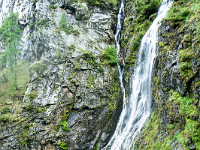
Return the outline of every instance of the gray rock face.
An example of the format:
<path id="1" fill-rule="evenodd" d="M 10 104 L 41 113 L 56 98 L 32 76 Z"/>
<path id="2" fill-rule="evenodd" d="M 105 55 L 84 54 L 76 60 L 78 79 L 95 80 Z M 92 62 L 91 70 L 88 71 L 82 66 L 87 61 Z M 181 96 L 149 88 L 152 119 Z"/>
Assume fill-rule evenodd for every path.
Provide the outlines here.
<path id="1" fill-rule="evenodd" d="M 105 66 L 100 59 L 100 55 L 108 45 L 113 45 L 114 38 L 113 29 L 115 25 L 115 11 L 111 9 L 101 9 L 95 6 L 90 8 L 86 3 L 67 2 L 64 0 L 18 0 L 0 0 L 0 26 L 4 18 L 9 15 L 9 11 L 18 12 L 20 25 L 23 30 L 21 48 L 20 58 L 31 63 L 30 68 L 41 68 L 37 71 L 33 70 L 30 81 L 27 86 L 27 90 L 23 100 L 23 120 L 14 126 L 7 124 L 0 129 L 0 150 L 23 149 L 58 149 L 63 148 L 62 144 L 64 141 L 71 150 L 92 149 L 97 145 L 103 133 L 109 135 L 105 128 L 108 126 L 112 117 L 110 105 L 117 105 L 116 97 L 112 98 L 115 91 L 113 90 L 114 76 L 118 74 L 117 67 Z M 59 28 L 59 21 L 63 13 L 67 20 L 67 31 Z M 104 138 L 99 145 L 104 146 L 108 138 Z M 29 96 L 33 92 L 38 94 L 33 99 Z M 121 91 L 117 90 L 117 100 Z M 2 44 L 0 51 L 5 50 Z M 86 53 L 94 57 L 92 60 Z"/>

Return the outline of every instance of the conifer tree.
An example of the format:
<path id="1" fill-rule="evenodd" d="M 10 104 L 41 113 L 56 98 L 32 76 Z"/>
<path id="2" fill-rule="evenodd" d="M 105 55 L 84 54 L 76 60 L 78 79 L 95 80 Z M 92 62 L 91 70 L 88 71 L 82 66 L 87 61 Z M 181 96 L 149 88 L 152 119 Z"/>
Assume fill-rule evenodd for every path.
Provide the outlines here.
<path id="1" fill-rule="evenodd" d="M 66 18 L 64 13 L 63 13 L 59 22 L 60 29 L 61 28 L 65 28 L 67 24 L 66 22 Z"/>
<path id="2" fill-rule="evenodd" d="M 9 16 L 8 17 L 4 19 L 2 26 L 0 28 L 0 40 L 4 43 L 5 47 L 5 52 L 6 60 L 11 70 L 12 74 L 14 74 L 14 85 L 17 90 L 17 83 L 16 68 L 15 70 L 17 63 L 17 55 L 19 52 L 18 46 L 20 45 L 20 35 L 22 31 L 17 23 L 18 15 L 17 13 L 10 12 Z"/>

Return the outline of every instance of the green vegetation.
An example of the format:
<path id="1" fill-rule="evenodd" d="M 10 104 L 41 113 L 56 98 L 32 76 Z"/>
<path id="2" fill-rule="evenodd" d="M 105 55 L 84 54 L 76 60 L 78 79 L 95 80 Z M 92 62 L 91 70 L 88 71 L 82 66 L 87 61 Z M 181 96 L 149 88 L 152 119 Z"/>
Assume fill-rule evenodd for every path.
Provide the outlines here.
<path id="1" fill-rule="evenodd" d="M 117 51 L 114 46 L 109 46 L 111 47 L 107 47 L 104 51 L 101 56 L 101 61 L 104 63 L 102 64 L 114 66 L 118 64 L 119 60 L 118 58 Z"/>
<path id="2" fill-rule="evenodd" d="M 180 61 L 179 69 L 183 79 L 187 81 L 188 80 L 193 76 L 192 69 L 192 64 L 191 66 L 192 59 L 194 56 L 194 54 L 192 53 L 190 48 L 189 48 L 185 50 L 180 50 L 179 55 L 179 63 Z"/>
<path id="3" fill-rule="evenodd" d="M 49 7 L 51 10 L 54 10 L 58 7 L 56 5 L 50 4 Z"/>
<path id="4" fill-rule="evenodd" d="M 179 111 L 180 115 L 192 117 L 198 117 L 199 113 L 198 113 L 196 105 L 194 105 L 196 101 L 195 99 L 191 98 L 184 97 L 180 96 L 178 92 L 170 91 L 171 94 L 169 100 L 170 102 L 174 102 L 175 105 L 180 105 Z"/>
<path id="5" fill-rule="evenodd" d="M 15 69 L 16 69 L 16 73 L 18 89 L 15 88 L 13 84 L 13 79 L 12 74 L 9 68 L 4 68 L 0 73 L 0 111 L 1 113 L 0 118 L 0 122 L 15 122 L 19 120 L 20 120 L 22 109 L 21 99 L 20 99 L 24 94 L 26 90 L 26 86 L 29 78 L 28 69 L 27 70 L 28 64 L 24 62 L 18 62 L 18 63 Z M 15 110 L 15 114 L 11 114 L 11 110 L 13 109 Z"/>
<path id="6" fill-rule="evenodd" d="M 18 89 L 17 80 L 16 70 L 17 62 L 17 54 L 19 53 L 19 49 L 17 47 L 19 46 L 21 33 L 22 32 L 18 24 L 17 25 L 18 15 L 17 13 L 10 12 L 9 16 L 8 17 L 4 19 L 3 23 L 0 29 L 0 40 L 4 43 L 5 47 L 5 57 L 2 58 L 4 63 L 7 62 L 10 68 L 11 72 L 11 77 L 13 81 L 13 88 Z"/>
<path id="7" fill-rule="evenodd" d="M 140 15 L 141 19 L 140 17 L 140 21 L 144 21 L 145 19 L 149 19 L 149 18 L 152 14 L 156 13 L 156 12 L 162 1 L 160 0 L 150 0 L 152 1 L 146 0 L 136 0 L 135 2 L 137 14 Z"/>
<path id="8" fill-rule="evenodd" d="M 152 1 L 146 0 L 137 0 L 133 2 L 136 9 L 136 15 L 134 19 L 125 19 L 124 25 L 124 29 L 125 29 L 124 33 L 128 33 L 128 35 L 125 35 L 123 40 L 122 47 L 124 48 L 128 45 L 130 52 L 126 57 L 126 68 L 127 70 L 130 66 L 134 66 L 136 63 L 136 56 L 139 49 L 142 38 L 151 24 L 156 15 L 157 10 L 162 1 L 158 0 L 150 0 Z M 132 16 L 131 11 L 127 11 L 127 16 L 131 17 Z M 123 39 L 123 34 L 122 37 Z"/>
<path id="9" fill-rule="evenodd" d="M 38 93 L 35 91 L 30 91 L 32 92 L 27 95 L 26 96 L 31 100 L 32 100 L 38 96 Z"/>
<path id="10" fill-rule="evenodd" d="M 118 98 L 119 94 L 119 83 L 118 85 L 119 81 L 119 75 L 115 72 L 111 71 L 110 74 L 112 76 L 113 80 L 110 88 L 112 95 L 110 98 L 109 105 L 109 110 L 108 114 L 111 115 L 112 115 L 113 111 L 115 110 L 117 106 L 116 105 L 116 99 Z"/>
<path id="11" fill-rule="evenodd" d="M 179 6 L 177 3 L 177 7 L 170 9 L 170 10 L 167 15 L 165 19 L 169 21 L 175 22 L 180 21 L 185 21 L 190 14 L 190 10 L 187 8 L 182 8 L 180 4 Z"/>
<path id="12" fill-rule="evenodd" d="M 26 146 L 30 137 L 29 138 L 29 134 L 30 134 L 28 129 L 26 130 L 25 130 L 19 135 L 20 141 L 24 147 L 25 146 Z"/>
<path id="13" fill-rule="evenodd" d="M 60 122 L 60 126 L 62 127 L 63 131 L 69 132 L 70 130 L 69 126 L 68 128 L 68 123 L 64 120 Z"/>
<path id="14" fill-rule="evenodd" d="M 67 150 L 68 148 L 66 143 L 64 142 L 60 142 L 60 144 L 59 144 L 61 149 Z"/>
<path id="15" fill-rule="evenodd" d="M 38 26 L 47 26 L 50 21 L 50 19 L 46 18 L 45 19 L 41 19 L 38 23 Z"/>
<path id="16" fill-rule="evenodd" d="M 80 36 L 78 35 L 80 34 L 78 30 L 73 29 L 73 25 L 72 27 L 71 25 L 67 23 L 67 20 L 65 14 L 63 13 L 59 22 L 59 28 L 58 26 L 57 31 L 63 31 L 67 34 L 72 34 L 76 36 Z"/>
<path id="17" fill-rule="evenodd" d="M 38 74 L 42 74 L 45 70 L 47 67 L 47 63 L 45 62 L 39 61 L 34 62 L 29 68 L 29 72 L 31 77 L 35 72 Z"/>
<path id="18" fill-rule="evenodd" d="M 180 132 L 175 135 L 176 140 L 186 149 L 187 149 L 187 145 L 189 145 L 193 143 L 195 143 L 195 147 L 196 149 L 200 149 L 200 124 L 197 120 L 187 119 L 186 117 L 186 122 L 184 128 L 183 127 L 183 131 Z M 187 140 L 187 144 L 186 142 Z"/>
<path id="19" fill-rule="evenodd" d="M 107 4 L 113 7 L 116 7 L 118 2 L 117 0 L 73 0 L 73 2 L 85 2 L 89 4 L 90 5 L 98 5 L 104 7 L 108 7 Z"/>
<path id="20" fill-rule="evenodd" d="M 81 57 L 90 64 L 94 66 L 95 67 L 97 67 L 99 65 L 96 61 L 97 59 L 93 52 L 87 51 L 85 52 L 84 53 Z"/>
<path id="21" fill-rule="evenodd" d="M 172 148 L 172 144 L 176 139 L 184 149 L 188 149 L 188 147 L 195 146 L 195 149 L 200 149 L 200 124 L 198 120 L 199 114 L 197 108 L 197 101 L 193 98 L 182 97 L 178 92 L 174 91 L 171 90 L 170 93 L 169 100 L 166 107 L 168 108 L 169 117 L 171 112 L 172 113 L 174 114 L 174 109 L 170 108 L 171 107 L 178 108 L 179 112 L 179 114 L 183 120 L 184 121 L 177 122 L 177 120 L 173 121 L 175 116 L 172 117 L 172 120 L 169 118 L 168 122 L 171 122 L 166 124 L 166 130 L 167 136 L 166 134 L 163 140 L 163 135 L 158 131 L 162 130 L 164 124 L 161 124 L 159 120 L 162 115 L 162 108 L 158 108 L 157 110 L 152 113 L 146 125 L 141 134 L 140 140 L 144 141 L 146 141 L 141 143 L 137 142 L 135 150 L 136 149 L 155 150 L 153 149 L 171 150 Z M 173 105 L 168 105 L 171 103 Z M 176 116 L 177 118 L 177 113 Z"/>
<path id="22" fill-rule="evenodd" d="M 61 28 L 65 28 L 67 26 L 67 22 L 65 21 L 67 21 L 64 13 L 63 13 L 59 22 L 59 27 Z"/>

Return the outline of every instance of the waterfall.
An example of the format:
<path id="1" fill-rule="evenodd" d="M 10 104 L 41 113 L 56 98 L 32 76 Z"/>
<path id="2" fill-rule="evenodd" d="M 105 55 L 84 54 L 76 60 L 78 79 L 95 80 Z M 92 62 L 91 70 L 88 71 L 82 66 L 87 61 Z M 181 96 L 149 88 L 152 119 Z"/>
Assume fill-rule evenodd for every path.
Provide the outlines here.
<path id="1" fill-rule="evenodd" d="M 123 109 L 120 116 L 116 129 L 114 133 L 104 150 L 107 149 L 115 150 L 124 149 L 124 150 L 133 149 L 135 144 L 135 140 L 137 136 L 140 132 L 142 128 L 145 124 L 151 112 L 151 101 L 152 91 L 151 87 L 152 79 L 152 74 L 154 59 L 156 55 L 156 45 L 158 37 L 158 28 L 160 25 L 161 20 L 165 17 L 167 12 L 170 8 L 173 2 L 170 0 L 163 0 L 163 1 L 160 7 L 156 18 L 142 39 L 141 44 L 139 51 L 137 55 L 137 63 L 134 69 L 134 72 L 131 77 L 131 93 L 129 98 L 126 103 L 125 96 L 125 90 L 123 84 L 123 70 L 118 65 L 120 77 L 121 87 L 123 94 Z M 122 19 L 124 12 L 124 1 L 122 0 L 121 7 L 118 15 L 117 28 L 116 35 L 115 35 L 117 51 L 119 52 L 120 48 L 119 44 Z"/>

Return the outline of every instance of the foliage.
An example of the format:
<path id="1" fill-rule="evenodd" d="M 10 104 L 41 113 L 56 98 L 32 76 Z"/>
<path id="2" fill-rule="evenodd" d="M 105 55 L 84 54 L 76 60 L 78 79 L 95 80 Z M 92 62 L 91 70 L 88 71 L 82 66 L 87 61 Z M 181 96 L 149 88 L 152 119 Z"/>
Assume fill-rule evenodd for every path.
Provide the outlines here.
<path id="1" fill-rule="evenodd" d="M 142 38 L 151 24 L 153 20 L 153 19 L 156 15 L 156 12 L 161 2 L 160 0 L 151 0 L 153 1 L 145 0 L 136 0 L 134 2 L 136 10 L 136 16 L 132 21 L 128 20 L 125 20 L 124 27 L 124 29 L 128 30 L 129 35 L 129 39 L 127 39 L 127 35 L 122 45 L 124 48 L 128 43 L 128 45 L 130 48 L 130 52 L 126 57 L 126 68 L 127 70 L 130 66 L 134 66 L 136 63 L 136 56 L 139 49 Z M 128 15 L 132 15 L 129 11 L 128 14 Z M 130 26 L 130 24 L 134 24 L 134 26 Z M 132 39 L 130 38 L 133 37 Z"/>
<path id="2" fill-rule="evenodd" d="M 20 137 L 20 141 L 22 144 L 22 145 L 26 146 L 28 141 L 30 137 L 28 136 L 30 135 L 29 130 L 26 130 L 22 131 L 22 132 L 19 137 Z"/>
<path id="3" fill-rule="evenodd" d="M 73 26 L 72 27 L 69 23 L 68 25 L 67 22 L 65 14 L 63 13 L 59 22 L 59 28 L 58 26 L 57 31 L 63 31 L 67 34 L 72 34 L 76 36 L 79 36 L 80 32 L 79 34 L 79 31 L 74 29 Z"/>
<path id="4" fill-rule="evenodd" d="M 108 4 L 114 7 L 115 5 L 115 8 L 117 4 L 117 0 L 84 0 L 90 5 L 102 5 L 100 6 L 106 7 L 106 4 Z"/>
<path id="5" fill-rule="evenodd" d="M 41 19 L 38 23 L 38 26 L 46 26 L 50 20 L 51 19 L 46 18 L 45 19 Z"/>
<path id="6" fill-rule="evenodd" d="M 180 132 L 176 134 L 175 135 L 176 140 L 185 148 L 187 147 L 186 141 L 188 141 L 188 143 L 190 143 L 194 142 L 195 144 L 195 148 L 198 149 L 200 148 L 200 123 L 198 121 L 190 119 L 186 119 L 186 123 L 184 128 L 183 131 Z"/>
<path id="7" fill-rule="evenodd" d="M 50 4 L 49 7 L 51 10 L 54 10 L 58 7 L 56 5 Z"/>
<path id="8" fill-rule="evenodd" d="M 111 47 L 107 47 L 104 51 L 101 56 L 101 61 L 105 62 L 104 63 L 104 64 L 113 66 L 117 65 L 119 61 L 117 53 L 117 51 L 114 46 L 109 46 Z"/>
<path id="9" fill-rule="evenodd" d="M 0 115 L 0 122 L 6 122 L 10 120 L 12 116 L 12 114 L 10 113 L 6 113 L 8 114 L 4 114 Z"/>
<path id="10" fill-rule="evenodd" d="M 150 15 L 156 12 L 161 3 L 161 0 L 150 0 L 152 1 L 146 0 L 137 0 L 135 1 L 136 9 L 137 13 L 140 14 L 141 18 L 142 19 L 146 19 L 144 18 L 148 19 Z"/>
<path id="11" fill-rule="evenodd" d="M 63 13 L 59 22 L 59 27 L 61 28 L 65 28 L 67 26 L 67 22 L 65 21 L 67 21 L 64 13 Z"/>
<path id="12" fill-rule="evenodd" d="M 34 98 L 38 97 L 38 93 L 35 91 L 31 91 L 30 93 L 26 95 L 29 99 L 33 100 Z"/>
<path id="13" fill-rule="evenodd" d="M 3 68 L 7 67 L 6 66 L 6 56 L 4 52 L 1 52 L 0 55 L 0 71 L 4 69 Z"/>
<path id="14" fill-rule="evenodd" d="M 90 64 L 94 66 L 95 67 L 97 67 L 99 65 L 96 61 L 97 59 L 93 52 L 87 51 L 85 52 L 84 53 L 81 57 Z"/>
<path id="15" fill-rule="evenodd" d="M 64 142 L 60 142 L 59 146 L 60 144 L 60 148 L 64 149 L 65 150 L 69 149 L 68 148 L 66 143 Z"/>
<path id="16" fill-rule="evenodd" d="M 18 49 L 20 41 L 20 36 L 22 31 L 17 23 L 18 15 L 17 13 L 10 12 L 9 16 L 8 17 L 4 19 L 3 23 L 0 29 L 0 40 L 3 41 L 3 42 L 5 46 L 5 52 L 6 60 L 4 56 L 4 62 L 5 60 L 7 61 L 13 75 L 13 85 L 17 90 L 17 84 L 16 69 L 13 67 L 16 67 L 17 63 L 17 54 L 19 53 L 19 49 Z"/>
<path id="17" fill-rule="evenodd" d="M 189 80 L 190 77 L 192 77 L 192 68 L 191 63 L 192 59 L 194 56 L 194 54 L 192 53 L 190 48 L 189 48 L 185 50 L 180 50 L 179 55 L 179 63 L 180 61 L 179 69 L 183 79 L 185 79 L 185 81 Z"/>
<path id="18" fill-rule="evenodd" d="M 197 107 L 193 104 L 195 101 L 195 99 L 191 98 L 184 97 L 180 96 L 178 92 L 172 91 L 170 91 L 171 95 L 170 94 L 169 101 L 171 101 L 175 103 L 173 104 L 180 105 L 179 112 L 180 114 L 184 116 L 197 117 L 198 115 Z"/>
<path id="19" fill-rule="evenodd" d="M 180 4 L 178 3 L 180 2 L 175 2 L 176 7 L 173 7 L 172 10 L 171 8 L 167 14 L 166 18 L 165 19 L 169 21 L 175 22 L 180 21 L 185 21 L 186 19 L 190 14 L 190 10 L 187 8 L 182 8 Z"/>
<path id="20" fill-rule="evenodd" d="M 70 130 L 69 126 L 68 128 L 68 123 L 64 120 L 60 122 L 60 126 L 62 127 L 63 131 L 69 132 Z"/>

